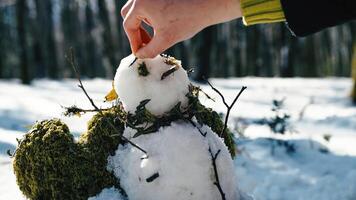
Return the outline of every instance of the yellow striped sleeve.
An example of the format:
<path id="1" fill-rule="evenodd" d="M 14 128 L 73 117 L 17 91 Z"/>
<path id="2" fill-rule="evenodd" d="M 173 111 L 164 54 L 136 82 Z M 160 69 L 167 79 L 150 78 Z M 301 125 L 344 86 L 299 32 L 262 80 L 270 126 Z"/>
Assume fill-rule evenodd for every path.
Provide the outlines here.
<path id="1" fill-rule="evenodd" d="M 285 21 L 285 17 L 284 14 L 280 0 L 241 0 L 241 6 L 243 17 L 243 21 L 246 26 L 251 25 L 263 23 L 271 23 Z"/>

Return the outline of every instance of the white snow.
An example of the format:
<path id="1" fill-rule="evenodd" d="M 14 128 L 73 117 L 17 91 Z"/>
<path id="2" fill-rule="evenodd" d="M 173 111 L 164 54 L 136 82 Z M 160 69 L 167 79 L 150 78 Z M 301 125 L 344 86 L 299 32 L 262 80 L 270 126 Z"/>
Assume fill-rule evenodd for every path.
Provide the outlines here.
<path id="1" fill-rule="evenodd" d="M 216 162 L 220 183 L 226 196 L 226 200 L 238 200 L 237 195 L 237 189 L 232 160 L 227 148 L 220 138 L 206 126 L 201 127 L 201 131 L 208 134 L 205 137 L 199 133 L 198 129 L 185 122 L 179 122 L 167 127 L 162 127 L 158 132 L 140 136 L 131 140 L 146 150 L 149 154 L 148 158 L 140 151 L 130 145 L 119 146 L 115 156 L 109 158 L 109 169 L 113 170 L 115 174 L 120 180 L 121 185 L 128 195 L 130 200 L 179 200 L 183 199 L 210 200 L 222 199 L 218 189 L 214 184 L 216 180 L 214 170 L 212 164 L 212 157 L 209 152 L 210 147 L 213 156 L 220 150 Z M 132 129 L 126 129 L 124 134 L 129 138 L 137 132 Z M 149 177 L 158 173 L 160 176 L 152 181 L 148 181 Z"/>
<path id="2" fill-rule="evenodd" d="M 169 70 L 172 66 L 163 62 L 165 58 L 159 55 L 155 58 L 151 59 L 139 59 L 133 63 L 135 58 L 132 54 L 122 60 L 116 74 L 114 83 L 115 89 L 118 94 L 120 99 L 123 103 L 124 107 L 126 111 L 134 113 L 137 107 L 141 101 L 148 99 L 151 101 L 145 106 L 153 115 L 161 115 L 173 108 L 178 102 L 182 102 L 182 106 L 186 106 L 188 100 L 185 96 L 188 92 L 189 79 L 185 70 L 181 67 L 179 62 L 179 68 L 172 74 L 161 80 L 162 75 Z M 139 75 L 138 70 L 139 65 L 143 63 L 145 63 L 149 73 L 147 76 L 143 76 Z"/>
<path id="3" fill-rule="evenodd" d="M 310 79 L 298 78 L 289 79 L 271 78 L 240 78 L 238 79 L 214 79 L 210 81 L 226 96 L 228 102 L 231 102 L 241 86 L 245 85 L 249 87 L 243 94 L 232 111 L 232 117 L 249 121 L 271 116 L 271 103 L 274 98 L 279 99 L 285 97 L 286 108 L 292 116 L 292 123 L 298 133 L 291 135 L 279 136 L 273 135 L 266 126 L 255 124 L 247 125 L 244 133 L 246 138 L 235 138 L 240 152 L 234 160 L 234 168 L 238 185 L 241 190 L 254 196 L 255 200 L 297 200 L 301 199 L 316 200 L 352 200 L 356 199 L 356 178 L 355 174 L 356 164 L 356 121 L 356 107 L 352 107 L 348 97 L 352 84 L 351 79 L 341 78 Z M 8 199 L 19 200 L 24 199 L 16 184 L 11 165 L 11 160 L 6 154 L 7 149 L 14 150 L 17 143 L 15 139 L 21 137 L 35 120 L 57 117 L 63 119 L 77 136 L 86 129 L 86 122 L 92 115 L 85 115 L 80 118 L 75 117 L 69 118 L 61 116 L 63 110 L 60 105 L 67 106 L 75 104 L 84 108 L 91 108 L 90 104 L 77 86 L 77 80 L 52 81 L 46 80 L 37 80 L 30 86 L 24 86 L 15 81 L 2 81 L 0 83 L 0 199 Z M 111 88 L 111 80 L 94 79 L 83 82 L 89 93 L 100 107 L 105 107 L 111 105 L 102 103 L 105 95 Z M 268 138 L 277 138 L 292 142 L 296 145 L 296 153 L 288 155 L 281 146 L 275 149 L 275 154 L 271 156 L 271 143 Z M 217 100 L 216 103 L 202 97 L 202 102 L 220 112 L 225 112 L 224 107 L 216 94 L 207 86 L 202 86 L 203 90 Z M 108 199 L 115 194 L 115 190 L 106 189 L 100 196 L 104 200 Z M 299 112 L 312 101 L 305 110 L 303 119 L 299 120 Z M 322 137 L 327 134 L 332 136 L 329 143 Z M 329 153 L 321 153 L 319 148 L 327 148 Z M 230 119 L 230 127 L 234 128 L 235 120 Z"/>
<path id="4" fill-rule="evenodd" d="M 102 192 L 94 197 L 91 197 L 87 200 L 124 200 L 125 197 L 121 194 L 119 190 L 114 187 L 110 188 L 106 188 L 102 190 Z"/>

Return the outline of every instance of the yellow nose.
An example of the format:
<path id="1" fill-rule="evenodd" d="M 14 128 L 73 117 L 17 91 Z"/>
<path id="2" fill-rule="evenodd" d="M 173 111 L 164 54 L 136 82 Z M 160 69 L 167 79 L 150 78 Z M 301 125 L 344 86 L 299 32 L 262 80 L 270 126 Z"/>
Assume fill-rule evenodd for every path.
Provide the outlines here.
<path id="1" fill-rule="evenodd" d="M 114 101 L 114 100 L 118 99 L 118 95 L 114 88 L 114 82 L 112 82 L 112 90 L 105 96 L 105 100 L 106 102 L 110 101 Z"/>

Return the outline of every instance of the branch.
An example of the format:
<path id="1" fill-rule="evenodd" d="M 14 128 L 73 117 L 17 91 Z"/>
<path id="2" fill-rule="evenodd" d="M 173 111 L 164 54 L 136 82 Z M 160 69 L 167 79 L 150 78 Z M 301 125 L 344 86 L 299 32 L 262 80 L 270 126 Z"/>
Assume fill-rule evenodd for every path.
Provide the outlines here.
<path id="1" fill-rule="evenodd" d="M 63 116 L 70 116 L 79 115 L 79 116 L 83 114 L 93 112 L 97 112 L 97 110 L 93 109 L 83 109 L 78 107 L 74 105 L 73 106 L 67 107 L 62 106 L 65 110 L 63 114 L 65 115 Z M 100 109 L 100 111 L 107 111 L 111 109 L 108 108 L 104 108 L 106 109 Z"/>
<path id="2" fill-rule="evenodd" d="M 130 63 L 129 67 L 131 67 L 138 59 L 136 56 L 133 61 Z"/>
<path id="3" fill-rule="evenodd" d="M 221 92 L 213 86 L 212 85 L 208 80 L 206 80 L 209 85 L 221 98 L 223 102 L 223 103 L 227 109 L 227 112 L 225 118 L 224 127 L 222 131 L 219 136 L 224 137 L 226 133 L 225 132 L 227 128 L 228 121 L 230 113 L 233 107 L 245 89 L 247 89 L 247 87 L 245 86 L 242 87 L 240 91 L 237 95 L 233 101 L 230 105 L 228 105 L 225 99 L 225 98 Z"/>
<path id="4" fill-rule="evenodd" d="M 209 152 L 211 156 L 212 163 L 214 170 L 215 179 L 216 179 L 214 183 L 214 184 L 218 189 L 221 195 L 222 200 L 226 200 L 225 193 L 224 193 L 220 184 L 220 182 L 217 168 L 216 161 L 217 158 L 221 151 L 220 148 L 215 154 L 214 156 L 210 147 L 209 148 Z"/>
<path id="5" fill-rule="evenodd" d="M 98 112 L 107 122 L 118 134 L 117 134 L 120 138 L 126 142 L 127 142 L 147 155 L 147 151 L 146 151 L 131 141 L 127 138 L 123 136 L 120 132 L 115 126 L 115 125 L 108 120 L 107 119 L 102 112 L 95 104 L 94 102 L 90 97 L 84 87 L 81 80 L 79 72 L 76 65 L 74 55 L 73 48 L 71 48 L 69 57 L 66 57 L 68 61 L 71 65 L 74 71 L 79 82 L 79 83 L 78 87 L 81 88 L 84 93 L 90 102 L 96 112 Z"/>
<path id="6" fill-rule="evenodd" d="M 198 129 L 199 133 L 204 137 L 206 137 L 207 133 L 208 132 L 203 132 L 194 122 L 192 119 L 188 119 L 188 120 L 194 127 Z"/>
<path id="7" fill-rule="evenodd" d="M 17 144 L 18 147 L 15 149 L 13 153 L 12 154 L 10 149 L 9 148 L 6 152 L 7 154 L 10 158 L 14 158 L 16 155 L 18 148 L 22 143 L 23 143 L 24 139 L 20 140 L 21 139 L 16 138 L 18 145 Z"/>

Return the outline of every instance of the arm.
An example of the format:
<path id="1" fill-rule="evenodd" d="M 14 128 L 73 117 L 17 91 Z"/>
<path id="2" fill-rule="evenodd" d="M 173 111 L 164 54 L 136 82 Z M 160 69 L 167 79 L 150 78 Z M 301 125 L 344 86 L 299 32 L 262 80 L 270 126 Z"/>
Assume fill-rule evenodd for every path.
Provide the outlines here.
<path id="1" fill-rule="evenodd" d="M 356 19 L 356 0 L 281 0 L 282 5 L 288 25 L 293 32 L 298 36 L 305 36 L 319 31 L 328 27 L 334 26 L 351 20 Z"/>
<path id="2" fill-rule="evenodd" d="M 328 27 L 334 26 L 356 18 L 356 0 L 241 0 L 241 5 L 244 18 L 244 23 L 247 25 L 272 22 L 285 21 L 293 33 L 297 36 L 305 36 L 319 31 Z"/>
<path id="3" fill-rule="evenodd" d="M 123 8 L 122 7 L 121 13 L 124 19 L 124 28 L 130 42 L 133 53 L 140 58 L 152 58 L 177 43 L 190 38 L 200 31 L 208 26 L 224 22 L 241 17 L 241 12 L 239 0 L 129 0 Z M 146 36 L 141 27 L 142 22 L 144 22 L 152 27 L 154 31 L 154 34 L 152 38 L 148 43 L 144 44 L 143 40 Z"/>
<path id="4" fill-rule="evenodd" d="M 305 36 L 316 32 L 328 27 L 340 24 L 349 20 L 356 19 L 356 0 L 129 0 L 123 8 L 121 13 L 124 19 L 124 28 L 129 39 L 133 53 L 140 58 L 154 57 L 175 44 L 179 42 L 190 38 L 200 31 L 208 26 L 238 18 L 243 17 L 245 25 L 286 21 L 289 27 L 294 34 L 298 36 Z M 144 22 L 152 27 L 154 31 L 152 39 L 141 27 L 142 22 Z"/>

